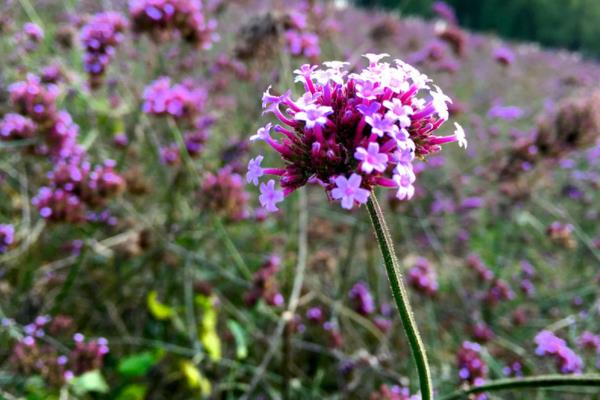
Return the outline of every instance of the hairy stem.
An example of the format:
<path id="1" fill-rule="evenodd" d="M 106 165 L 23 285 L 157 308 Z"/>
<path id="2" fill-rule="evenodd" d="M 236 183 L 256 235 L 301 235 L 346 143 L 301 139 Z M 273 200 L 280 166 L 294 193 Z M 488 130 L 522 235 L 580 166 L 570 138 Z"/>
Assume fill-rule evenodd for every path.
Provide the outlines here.
<path id="1" fill-rule="evenodd" d="M 370 195 L 367 206 L 376 235 L 378 243 L 382 253 L 388 277 L 391 287 L 394 299 L 398 308 L 404 329 L 408 339 L 417 368 L 419 377 L 422 400 L 429 400 L 433 399 L 431 376 L 428 364 L 426 352 L 421 338 L 419 334 L 413 312 L 409 302 L 407 290 L 404 285 L 401 270 L 394 251 L 393 243 L 380 206 L 377 200 L 374 191 Z"/>
<path id="2" fill-rule="evenodd" d="M 534 377 L 518 378 L 502 379 L 489 382 L 480 386 L 473 387 L 455 392 L 451 394 L 441 397 L 440 400 L 456 400 L 465 398 L 470 394 L 494 391 L 523 388 L 543 388 L 563 386 L 585 386 L 600 387 L 600 375 L 581 375 L 577 376 L 569 375 L 543 375 Z"/>

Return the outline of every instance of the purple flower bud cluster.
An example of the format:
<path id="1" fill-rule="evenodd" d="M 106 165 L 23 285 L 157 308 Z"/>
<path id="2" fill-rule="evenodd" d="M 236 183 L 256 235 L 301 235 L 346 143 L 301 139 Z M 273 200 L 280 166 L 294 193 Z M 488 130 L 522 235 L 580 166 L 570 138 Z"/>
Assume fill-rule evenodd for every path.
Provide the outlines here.
<path id="1" fill-rule="evenodd" d="M 395 385 L 391 386 L 383 384 L 377 391 L 370 394 L 369 400 L 420 400 L 421 396 L 417 394 L 412 396 L 408 388 Z"/>
<path id="2" fill-rule="evenodd" d="M 149 114 L 157 116 L 170 116 L 177 119 L 184 119 L 191 120 L 199 114 L 203 109 L 207 94 L 202 88 L 194 87 L 190 84 L 177 84 L 171 85 L 171 79 L 168 77 L 161 77 L 150 84 L 144 91 L 143 96 L 144 102 L 143 107 L 143 111 Z"/>
<path id="3" fill-rule="evenodd" d="M 479 344 L 467 341 L 464 341 L 457 354 L 457 361 L 459 372 L 459 378 L 461 382 L 476 386 L 482 385 L 487 377 L 488 371 L 487 365 L 481 356 L 481 347 Z M 484 400 L 488 398 L 485 394 L 481 394 L 474 397 L 478 400 Z"/>
<path id="4" fill-rule="evenodd" d="M 11 113 L 7 113 L 0 122 L 0 140 L 14 140 L 27 139 L 33 137 L 36 131 L 36 124 L 30 119 L 19 114 Z"/>
<path id="5" fill-rule="evenodd" d="M 478 322 L 472 326 L 471 330 L 471 334 L 474 340 L 480 343 L 486 343 L 493 339 L 495 336 L 494 332 L 490 326 L 483 322 Z"/>
<path id="6" fill-rule="evenodd" d="M 450 5 L 443 1 L 435 1 L 432 6 L 432 10 L 437 16 L 451 25 L 458 25 L 458 20 L 456 16 L 455 11 Z"/>
<path id="7" fill-rule="evenodd" d="M 38 25 L 34 23 L 28 22 L 23 25 L 23 33 L 28 40 L 34 43 L 40 43 L 44 38 L 44 32 L 42 28 Z"/>
<path id="8" fill-rule="evenodd" d="M 284 298 L 279 289 L 276 275 L 280 268 L 281 264 L 281 259 L 277 256 L 273 255 L 266 260 L 266 261 L 254 275 L 253 282 L 251 289 L 245 293 L 244 298 L 245 303 L 249 306 L 253 306 L 262 298 L 268 305 L 278 307 L 284 304 Z"/>
<path id="9" fill-rule="evenodd" d="M 504 66 L 511 66 L 515 61 L 515 55 L 513 51 L 508 47 L 503 46 L 496 49 L 493 54 L 493 57 L 495 61 Z"/>
<path id="10" fill-rule="evenodd" d="M 110 11 L 100 13 L 93 16 L 81 29 L 80 38 L 85 52 L 83 58 L 84 69 L 88 74 L 91 88 L 96 88 L 100 86 L 102 82 L 104 73 L 115 54 L 117 45 L 123 40 L 123 34 L 128 24 L 126 19 L 120 13 Z"/>
<path id="11" fill-rule="evenodd" d="M 467 257 L 466 262 L 467 267 L 475 272 L 479 281 L 482 282 L 487 282 L 491 281 L 494 277 L 494 273 L 488 268 L 478 255 L 472 254 Z"/>
<path id="12" fill-rule="evenodd" d="M 366 316 L 372 314 L 376 309 L 374 300 L 372 296 L 366 283 L 362 282 L 358 282 L 349 290 L 349 299 L 353 310 L 362 315 Z"/>
<path id="13" fill-rule="evenodd" d="M 485 295 L 485 300 L 489 305 L 494 306 L 501 302 L 510 300 L 514 298 L 514 293 L 511 289 L 508 283 L 499 278 L 495 278 L 492 282 Z"/>
<path id="14" fill-rule="evenodd" d="M 521 270 L 519 286 L 524 295 L 531 298 L 535 295 L 535 287 L 533 281 L 536 276 L 536 272 L 534 266 L 524 259 L 521 263 Z"/>
<path id="15" fill-rule="evenodd" d="M 437 280 L 437 275 L 430 262 L 426 259 L 422 257 L 419 257 L 412 268 L 408 272 L 408 284 L 418 291 L 426 295 L 431 297 L 435 295 L 439 288 Z"/>
<path id="16" fill-rule="evenodd" d="M 443 144 L 456 141 L 462 146 L 466 146 L 464 131 L 459 124 L 453 135 L 444 137 L 432 135 L 449 117 L 447 103 L 452 101 L 436 86 L 434 91 L 429 86 L 430 80 L 411 66 L 397 59 L 394 66 L 380 61 L 385 55 L 368 54 L 369 66 L 358 73 L 349 74 L 345 69 L 346 62 L 324 62 L 325 70 L 316 66 L 304 65 L 296 71 L 296 81 L 303 83 L 305 92 L 299 99 L 293 100 L 289 91 L 279 96 L 270 93 L 270 88 L 263 94 L 263 107 L 266 113 L 273 113 L 282 124 L 274 127 L 270 122 L 249 140 L 263 140 L 279 153 L 285 164 L 283 168 L 265 168 L 261 167 L 262 156 L 252 159 L 249 168 L 249 180 L 256 184 L 262 175 L 276 175 L 283 189 L 276 189 L 274 179 L 260 185 L 261 203 L 266 209 L 277 210 L 276 203 L 298 188 L 308 183 L 316 183 L 323 187 L 330 198 L 341 202 L 343 208 L 348 209 L 367 202 L 371 190 L 377 186 L 397 189 L 398 199 L 410 199 L 414 193 L 415 175 L 412 164 L 413 159 L 437 152 Z M 427 90 L 428 99 L 417 96 L 421 90 Z M 278 140 L 270 136 L 272 129 L 283 138 Z"/>
<path id="17" fill-rule="evenodd" d="M 233 172 L 230 167 L 226 166 L 218 171 L 216 175 L 211 173 L 207 173 L 202 183 L 198 196 L 201 208 L 205 210 L 215 212 L 233 221 L 238 221 L 247 218 L 249 214 L 247 205 L 249 196 L 245 190 L 242 176 Z"/>
<path id="18" fill-rule="evenodd" d="M 569 348 L 566 342 L 562 339 L 558 337 L 552 332 L 547 330 L 543 330 L 536 335 L 534 339 L 537 346 L 535 352 L 539 356 L 551 356 L 555 358 L 556 364 L 560 372 L 564 374 L 581 373 L 583 368 L 583 361 L 573 350 Z"/>
<path id="19" fill-rule="evenodd" d="M 73 345 L 67 347 L 67 352 L 58 349 L 43 339 L 47 334 L 58 335 L 62 337 L 67 333 L 70 323 L 64 324 L 69 321 L 58 317 L 55 321 L 49 316 L 38 316 L 34 322 L 23 327 L 24 337 L 17 342 L 12 348 L 11 363 L 16 370 L 27 374 L 41 375 L 48 385 L 58 387 L 72 379 L 86 372 L 102 368 L 105 355 L 109 352 L 108 341 L 102 338 L 86 341 L 82 334 L 76 333 L 72 339 Z"/>
<path id="20" fill-rule="evenodd" d="M 503 367 L 502 371 L 505 376 L 510 377 L 522 377 L 523 375 L 523 367 L 521 362 L 519 361 L 514 361 Z"/>
<path id="21" fill-rule="evenodd" d="M 44 85 L 38 76 L 32 74 L 28 74 L 26 80 L 14 83 L 9 86 L 10 98 L 19 113 L 30 118 L 39 123 L 46 123 L 50 122 L 57 112 L 56 107 L 56 102 L 59 92 L 57 85 Z"/>
<path id="22" fill-rule="evenodd" d="M 13 136 L 25 134 L 30 135 L 29 131 L 33 126 L 30 120 L 35 122 L 36 131 L 45 143 L 37 145 L 37 153 L 48 154 L 57 159 L 69 157 L 75 154 L 80 154 L 84 151 L 77 145 L 77 137 L 79 133 L 79 127 L 73 122 L 69 112 L 57 110 L 56 102 L 59 92 L 58 87 L 53 84 L 43 84 L 38 76 L 28 73 L 26 80 L 14 83 L 9 86 L 10 99 L 18 112 L 25 119 L 19 118 L 14 114 L 10 114 L 2 122 L 2 127 L 6 127 L 6 132 L 12 132 L 8 135 Z"/>
<path id="23" fill-rule="evenodd" d="M 51 185 L 42 187 L 36 196 L 32 199 L 32 203 L 40 210 L 40 215 L 47 220 L 55 222 L 68 222 L 72 223 L 83 222 L 87 207 L 93 208 L 105 205 L 108 200 L 122 192 L 125 187 L 125 181 L 114 169 L 116 163 L 112 160 L 106 160 L 102 165 L 96 165 L 93 169 L 89 162 L 78 157 L 60 160 L 48 175 Z"/>
<path id="24" fill-rule="evenodd" d="M 308 29 L 308 18 L 306 14 L 300 10 L 295 10 L 290 13 L 284 36 L 286 42 L 286 46 L 289 53 L 295 56 L 303 56 L 312 59 L 317 58 L 320 54 L 319 36 Z"/>
<path id="25" fill-rule="evenodd" d="M 129 5 L 129 11 L 134 31 L 140 33 L 147 33 L 157 42 L 168 40 L 177 32 L 183 40 L 199 48 L 209 49 L 219 36 L 215 33 L 217 22 L 212 19 L 207 20 L 200 0 L 130 0 Z"/>
<path id="26" fill-rule="evenodd" d="M 13 225 L 9 224 L 0 224 L 0 255 L 8 251 L 9 247 L 13 244 L 15 231 Z"/>

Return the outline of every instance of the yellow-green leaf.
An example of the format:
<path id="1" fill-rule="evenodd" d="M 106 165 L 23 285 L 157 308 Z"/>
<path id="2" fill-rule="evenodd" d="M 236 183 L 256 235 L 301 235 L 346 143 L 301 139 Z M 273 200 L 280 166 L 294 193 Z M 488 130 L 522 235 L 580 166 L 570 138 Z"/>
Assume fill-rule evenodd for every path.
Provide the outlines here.
<path id="1" fill-rule="evenodd" d="M 157 296 L 158 298 L 158 293 L 154 290 L 149 292 L 147 296 L 147 306 L 149 310 L 154 317 L 159 320 L 165 320 L 171 318 L 174 314 L 174 310 L 170 307 L 158 301 Z"/>
<path id="2" fill-rule="evenodd" d="M 221 342 L 217 332 L 217 325 L 218 319 L 217 312 L 214 306 L 215 302 L 213 297 L 207 297 L 199 294 L 196 298 L 196 303 L 202 308 L 202 318 L 199 329 L 199 338 L 211 360 L 216 361 L 221 360 Z"/>
<path id="3" fill-rule="evenodd" d="M 190 361 L 185 360 L 180 363 L 181 370 L 186 379 L 189 387 L 193 389 L 199 389 L 202 395 L 206 396 L 210 395 L 212 389 L 210 381 L 206 378 L 196 366 Z"/>

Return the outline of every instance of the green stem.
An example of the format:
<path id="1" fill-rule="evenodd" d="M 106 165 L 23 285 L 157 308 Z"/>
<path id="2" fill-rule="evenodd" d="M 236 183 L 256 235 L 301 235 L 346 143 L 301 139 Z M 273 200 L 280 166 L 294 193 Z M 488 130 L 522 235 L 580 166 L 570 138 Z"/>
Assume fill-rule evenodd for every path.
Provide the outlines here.
<path id="1" fill-rule="evenodd" d="M 458 391 L 440 398 L 440 400 L 455 400 L 462 399 L 471 394 L 493 391 L 522 388 L 539 388 L 565 386 L 585 386 L 600 387 L 600 375 L 582 375 L 578 376 L 560 375 L 545 375 L 533 377 L 502 379 L 494 381 L 478 386 Z"/>
<path id="2" fill-rule="evenodd" d="M 403 279 L 400 267 L 394 251 L 392 239 L 387 226 L 380 206 L 377 200 L 374 192 L 371 192 L 367 206 L 384 260 L 386 270 L 391 287 L 394 299 L 398 308 L 404 329 L 408 339 L 417 368 L 419 377 L 422 400 L 429 400 L 433 399 L 431 377 L 424 345 L 418 331 L 413 312 L 409 302 L 408 294 L 403 282 Z"/>

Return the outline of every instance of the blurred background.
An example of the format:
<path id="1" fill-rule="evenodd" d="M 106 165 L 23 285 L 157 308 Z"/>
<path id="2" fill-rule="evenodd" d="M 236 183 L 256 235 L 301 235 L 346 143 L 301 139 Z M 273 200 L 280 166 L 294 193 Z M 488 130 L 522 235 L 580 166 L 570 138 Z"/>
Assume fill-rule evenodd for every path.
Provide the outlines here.
<path id="1" fill-rule="evenodd" d="M 523 41 L 534 41 L 550 47 L 559 47 L 579 51 L 589 56 L 600 57 L 600 2 L 595 0 L 449 0 L 446 3 L 454 8 L 461 26 L 478 31 L 495 33 L 503 37 Z M 416 15 L 429 18 L 433 16 L 432 6 L 437 0 L 354 0 L 358 6 L 370 8 L 383 8 L 407 15 Z"/>

